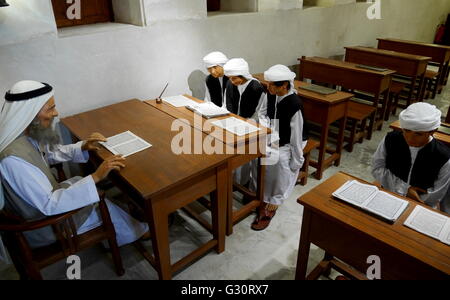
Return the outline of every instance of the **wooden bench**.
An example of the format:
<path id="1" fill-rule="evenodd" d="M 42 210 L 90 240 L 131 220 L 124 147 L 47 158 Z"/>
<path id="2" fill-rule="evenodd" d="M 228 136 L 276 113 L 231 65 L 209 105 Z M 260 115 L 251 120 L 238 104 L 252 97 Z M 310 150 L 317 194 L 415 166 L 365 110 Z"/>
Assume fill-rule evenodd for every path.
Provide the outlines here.
<path id="1" fill-rule="evenodd" d="M 314 150 L 319 148 L 320 144 L 320 142 L 312 139 L 309 139 L 307 144 L 303 150 L 303 153 L 305 160 L 297 180 L 297 184 L 304 186 L 307 184 L 309 173 L 309 169 L 311 152 Z"/>

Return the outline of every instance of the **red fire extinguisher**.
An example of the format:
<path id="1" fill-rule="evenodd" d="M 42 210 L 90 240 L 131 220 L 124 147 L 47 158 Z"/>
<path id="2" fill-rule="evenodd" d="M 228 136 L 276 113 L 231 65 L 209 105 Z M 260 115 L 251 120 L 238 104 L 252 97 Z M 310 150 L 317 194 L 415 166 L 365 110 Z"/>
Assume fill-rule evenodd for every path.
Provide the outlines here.
<path id="1" fill-rule="evenodd" d="M 437 29 L 434 43 L 438 44 L 442 44 L 444 43 L 444 39 L 446 28 L 447 27 L 443 24 L 440 24 Z"/>

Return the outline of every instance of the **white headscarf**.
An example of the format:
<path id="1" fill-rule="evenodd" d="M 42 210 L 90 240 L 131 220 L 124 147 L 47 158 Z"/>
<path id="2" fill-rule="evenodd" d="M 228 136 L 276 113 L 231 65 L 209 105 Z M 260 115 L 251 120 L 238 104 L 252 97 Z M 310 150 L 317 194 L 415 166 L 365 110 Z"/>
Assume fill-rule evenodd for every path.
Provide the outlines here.
<path id="1" fill-rule="evenodd" d="M 5 96 L 5 101 L 0 114 L 0 152 L 1 152 L 26 130 L 25 129 L 29 126 L 46 103 L 54 94 L 53 89 L 48 85 L 38 82 L 29 80 L 17 82 Z M 7 101 L 10 96 L 24 100 L 18 101 Z"/>
<path id="2" fill-rule="evenodd" d="M 236 58 L 229 60 L 224 66 L 224 70 L 225 74 L 227 77 L 234 76 L 242 76 L 248 80 L 250 80 L 254 79 L 250 73 L 249 70 L 249 66 L 247 62 L 244 59 L 240 58 Z"/>
<path id="3" fill-rule="evenodd" d="M 215 51 L 217 52 L 213 52 L 204 57 L 203 60 L 207 68 L 210 68 L 216 66 L 221 66 L 223 67 L 228 61 L 228 59 L 226 55 L 221 52 Z"/>
<path id="4" fill-rule="evenodd" d="M 401 112 L 400 117 L 400 124 L 401 128 L 413 131 L 422 132 L 427 132 L 432 131 L 438 129 L 441 125 L 441 118 L 442 112 L 433 105 L 424 102 L 420 102 L 411 105 L 405 110 Z"/>
<path id="5" fill-rule="evenodd" d="M 289 94 L 295 93 L 296 94 L 297 92 L 295 88 L 294 82 L 296 75 L 295 73 L 290 70 L 287 66 L 281 65 L 275 65 L 270 68 L 265 72 L 264 73 L 264 78 L 265 80 L 270 82 L 289 81 L 291 86 L 290 89 Z"/>

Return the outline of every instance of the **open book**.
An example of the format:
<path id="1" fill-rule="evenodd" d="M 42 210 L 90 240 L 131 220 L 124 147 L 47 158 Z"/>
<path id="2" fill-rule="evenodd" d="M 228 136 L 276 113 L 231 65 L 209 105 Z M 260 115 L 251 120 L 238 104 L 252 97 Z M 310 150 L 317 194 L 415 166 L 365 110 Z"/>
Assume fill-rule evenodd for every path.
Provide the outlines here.
<path id="1" fill-rule="evenodd" d="M 115 155 L 121 155 L 124 157 L 126 157 L 146 149 L 152 147 L 152 145 L 148 143 L 144 140 L 129 131 L 127 131 L 120 134 L 114 136 L 107 139 L 107 142 L 100 142 L 103 146 Z"/>
<path id="2" fill-rule="evenodd" d="M 227 109 L 216 106 L 214 103 L 208 102 L 203 102 L 205 103 L 200 103 L 193 105 L 187 105 L 186 108 L 206 118 L 211 118 L 228 115 L 229 113 Z"/>
<path id="3" fill-rule="evenodd" d="M 177 95 L 179 96 L 165 97 L 164 96 L 163 100 L 173 106 L 178 107 L 176 108 L 183 107 L 184 107 L 188 105 L 192 106 L 197 104 L 198 103 L 182 95 Z"/>
<path id="4" fill-rule="evenodd" d="M 222 128 L 238 136 L 244 136 L 251 133 L 256 132 L 260 130 L 261 129 L 245 121 L 238 119 L 234 117 L 223 119 L 212 122 L 212 125 Z"/>
<path id="5" fill-rule="evenodd" d="M 341 187 L 333 193 L 333 196 L 368 211 L 385 219 L 391 222 L 395 222 L 401 215 L 409 205 L 408 201 L 396 197 L 388 193 L 379 190 L 376 186 L 364 184 L 354 180 L 347 182 Z"/>
<path id="6" fill-rule="evenodd" d="M 419 232 L 438 240 L 450 246 L 450 218 L 426 208 L 419 205 L 418 204 L 405 222 L 404 225 Z"/>

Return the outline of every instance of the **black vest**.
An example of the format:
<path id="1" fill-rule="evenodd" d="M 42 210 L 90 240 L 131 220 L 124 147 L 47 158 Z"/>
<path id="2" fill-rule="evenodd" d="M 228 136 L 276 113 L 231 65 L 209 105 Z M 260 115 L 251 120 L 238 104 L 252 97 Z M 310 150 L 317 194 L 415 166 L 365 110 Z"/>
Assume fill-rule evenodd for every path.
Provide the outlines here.
<path id="1" fill-rule="evenodd" d="M 243 93 L 241 97 L 238 88 L 229 81 L 227 85 L 226 92 L 227 109 L 232 113 L 238 114 L 239 106 L 239 101 L 241 98 L 240 104 L 240 116 L 244 118 L 251 118 L 254 114 L 259 103 L 261 96 L 264 92 L 264 89 L 260 82 L 255 80 L 252 80 L 247 87 Z"/>
<path id="2" fill-rule="evenodd" d="M 303 130 L 302 135 L 303 141 L 308 140 L 308 136 L 307 132 L 306 121 L 304 117 L 303 108 L 303 104 L 301 98 L 296 94 L 292 94 L 286 97 L 277 105 L 277 109 L 275 109 L 276 102 L 277 95 L 267 94 L 267 113 L 268 117 L 272 120 L 279 120 L 279 130 L 280 140 L 279 145 L 283 146 L 290 143 L 291 137 L 291 127 L 290 125 L 292 117 L 300 110 L 302 115 L 303 121 Z M 278 112 L 275 117 L 275 110 Z"/>
<path id="3" fill-rule="evenodd" d="M 385 139 L 386 159 L 386 168 L 392 172 L 396 176 L 406 182 L 408 182 L 408 176 L 412 167 L 410 185 L 414 187 L 418 187 L 424 190 L 434 187 L 434 183 L 437 179 L 441 168 L 450 160 L 450 149 L 440 142 L 435 139 L 419 151 L 417 157 L 413 166 L 411 166 L 411 152 L 402 132 L 395 131 L 388 134 Z"/>
<path id="4" fill-rule="evenodd" d="M 210 74 L 206 79 L 206 85 L 208 89 L 210 94 L 211 100 L 214 104 L 220 107 L 222 107 L 223 103 L 223 96 L 229 79 L 227 76 L 223 76 L 223 86 L 221 86 L 220 81 L 219 79 L 214 77 Z"/>

